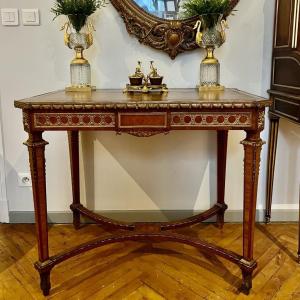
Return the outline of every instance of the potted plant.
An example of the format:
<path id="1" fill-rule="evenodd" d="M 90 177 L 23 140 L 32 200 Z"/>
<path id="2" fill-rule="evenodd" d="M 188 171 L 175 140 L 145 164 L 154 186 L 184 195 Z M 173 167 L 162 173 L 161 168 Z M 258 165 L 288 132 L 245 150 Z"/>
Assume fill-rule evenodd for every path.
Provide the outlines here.
<path id="1" fill-rule="evenodd" d="M 225 30 L 227 27 L 226 17 L 231 13 L 231 0 L 186 0 L 182 5 L 183 15 L 187 18 L 198 16 L 199 18 L 195 25 L 195 29 L 197 30 L 196 39 L 196 43 L 201 47 L 206 49 L 207 53 L 205 59 L 201 62 L 200 77 L 200 83 L 199 90 L 222 90 L 225 88 L 220 85 L 220 65 L 218 61 L 214 56 L 214 51 L 216 47 L 220 47 L 225 41 L 226 37 L 225 34 Z"/>
<path id="2" fill-rule="evenodd" d="M 84 25 L 85 27 L 88 17 L 92 14 L 98 9 L 106 5 L 106 0 L 56 0 L 54 6 L 51 10 L 55 15 L 54 19 L 60 15 L 64 15 L 68 17 L 69 21 L 73 27 L 77 32 L 81 32 L 80 31 Z"/>
<path id="3" fill-rule="evenodd" d="M 89 62 L 84 58 L 83 53 L 84 50 L 89 48 L 93 43 L 93 32 L 94 28 L 92 24 L 88 19 L 90 15 L 94 13 L 98 9 L 106 5 L 106 0 L 56 0 L 54 6 L 51 10 L 55 15 L 54 19 L 62 14 L 68 18 L 68 22 L 63 26 L 62 30 L 65 30 L 65 43 L 70 49 L 74 49 L 76 53 L 76 57 L 72 60 L 70 68 L 71 72 L 71 86 L 66 88 L 66 91 L 73 92 L 89 92 L 92 90 L 91 81 L 91 71 Z"/>
<path id="4" fill-rule="evenodd" d="M 219 21 L 219 17 L 226 18 L 230 14 L 231 6 L 230 7 L 231 1 L 229 0 L 188 0 L 182 3 L 183 14 L 185 18 L 189 18 L 197 16 L 203 20 L 203 27 L 209 28 L 213 28 Z"/>

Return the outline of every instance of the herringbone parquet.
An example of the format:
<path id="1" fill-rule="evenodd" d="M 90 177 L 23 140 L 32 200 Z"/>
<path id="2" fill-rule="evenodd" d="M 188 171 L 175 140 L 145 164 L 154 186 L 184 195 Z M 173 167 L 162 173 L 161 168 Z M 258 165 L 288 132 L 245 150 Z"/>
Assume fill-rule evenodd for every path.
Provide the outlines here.
<path id="1" fill-rule="evenodd" d="M 202 253 L 192 247 L 172 243 L 148 244 L 129 242 L 105 246 L 74 258 L 56 267 L 51 273 L 52 289 L 50 299 L 185 299 L 300 299 L 300 266 L 296 263 L 297 241 L 297 224 L 279 224 L 263 225 L 257 224 L 255 235 L 255 256 L 258 261 L 258 267 L 254 274 L 253 290 L 248 297 L 239 293 L 238 288 L 241 282 L 241 274 L 238 267 L 220 258 Z M 34 225 L 0 225 L 0 299 L 16 300 L 21 299 L 44 299 L 39 288 L 39 276 L 33 267 L 37 254 Z M 72 226 L 66 225 L 51 226 L 49 233 L 51 254 L 56 253 L 59 249 L 71 247 L 99 236 L 104 231 L 96 225 L 87 226 L 78 231 L 74 230 Z M 235 224 L 226 224 L 222 232 L 212 224 L 203 224 L 182 231 L 197 236 L 232 250 L 241 252 L 241 240 L 242 226 Z"/>

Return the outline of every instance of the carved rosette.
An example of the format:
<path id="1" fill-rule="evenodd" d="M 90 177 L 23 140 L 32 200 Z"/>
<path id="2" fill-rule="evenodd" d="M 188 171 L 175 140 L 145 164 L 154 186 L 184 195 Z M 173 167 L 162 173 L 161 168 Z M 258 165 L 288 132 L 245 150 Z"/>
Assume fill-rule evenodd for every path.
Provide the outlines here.
<path id="1" fill-rule="evenodd" d="M 162 19 L 149 14 L 138 6 L 133 0 L 111 0 L 111 2 L 120 14 L 126 25 L 127 30 L 129 34 L 136 36 L 140 43 L 150 46 L 153 48 L 167 52 L 173 60 L 180 53 L 198 48 L 198 46 L 195 41 L 195 34 L 194 27 L 197 17 L 184 20 L 174 20 L 174 21 Z M 239 0 L 231 0 L 231 10 L 235 7 Z"/>
<path id="2" fill-rule="evenodd" d="M 160 134 L 167 134 L 170 132 L 166 130 L 144 130 L 140 129 L 142 130 L 132 130 L 124 132 L 118 132 L 118 134 L 126 133 L 133 136 L 138 137 L 151 137 Z"/>

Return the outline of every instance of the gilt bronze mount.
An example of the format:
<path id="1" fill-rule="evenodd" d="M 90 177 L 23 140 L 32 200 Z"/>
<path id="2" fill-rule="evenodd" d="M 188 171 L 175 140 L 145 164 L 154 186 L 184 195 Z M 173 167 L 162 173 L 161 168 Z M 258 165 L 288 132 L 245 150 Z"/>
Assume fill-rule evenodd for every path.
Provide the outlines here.
<path id="1" fill-rule="evenodd" d="M 154 61 L 150 61 L 150 73 L 146 76 L 142 71 L 142 64 L 139 60 L 134 74 L 130 76 L 129 75 L 129 79 L 130 83 L 126 85 L 126 88 L 124 89 L 124 93 L 167 93 L 168 91 L 167 85 L 163 83 L 163 79 L 164 77 L 158 74 L 157 68 L 154 67 Z"/>

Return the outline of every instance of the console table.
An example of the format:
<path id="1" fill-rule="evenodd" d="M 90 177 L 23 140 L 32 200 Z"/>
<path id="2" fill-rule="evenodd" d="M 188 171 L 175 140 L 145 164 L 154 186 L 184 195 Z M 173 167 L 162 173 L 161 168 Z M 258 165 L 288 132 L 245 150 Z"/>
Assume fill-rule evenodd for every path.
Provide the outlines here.
<path id="1" fill-rule="evenodd" d="M 239 266 L 242 272 L 242 280 L 241 291 L 248 294 L 252 286 L 252 274 L 257 265 L 253 257 L 253 250 L 256 204 L 261 149 L 263 144 L 259 134 L 264 128 L 265 108 L 271 105 L 271 101 L 233 89 L 227 89 L 221 92 L 199 92 L 195 89 L 174 89 L 165 94 L 125 94 L 120 90 L 100 90 L 90 93 L 66 93 L 62 91 L 54 92 L 15 102 L 15 107 L 22 109 L 24 128 L 29 137 L 25 144 L 28 148 L 31 172 L 38 246 L 39 260 L 34 264 L 40 275 L 42 292 L 47 296 L 50 291 L 50 273 L 54 266 L 81 253 L 109 244 L 131 240 L 135 241 L 152 242 L 171 241 L 191 245 L 207 253 L 220 256 Z M 147 137 L 176 130 L 217 130 L 218 147 L 217 152 L 218 157 L 217 170 L 217 203 L 204 213 L 182 220 L 170 222 L 133 223 L 119 222 L 96 214 L 80 204 L 79 181 L 79 131 L 98 130 L 114 131 L 119 134 L 125 133 L 140 137 Z M 80 229 L 80 215 L 85 216 L 97 223 L 115 229 L 119 229 L 118 233 L 102 237 L 50 257 L 48 246 L 48 235 L 45 170 L 45 147 L 48 143 L 42 137 L 43 131 L 68 131 L 69 137 L 73 198 L 72 206 L 74 228 Z M 224 223 L 224 213 L 227 208 L 224 199 L 228 130 L 244 130 L 247 136 L 241 143 L 244 147 L 244 202 L 243 225 L 243 251 L 241 255 L 193 237 L 175 233 L 175 229 L 199 223 L 216 215 L 218 224 L 221 228 Z"/>

